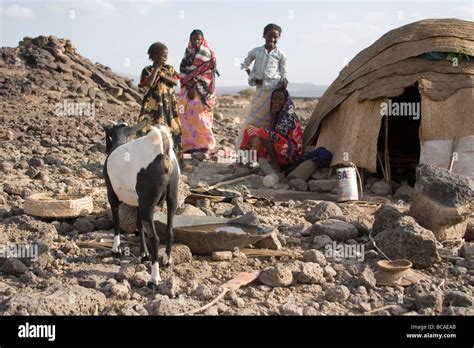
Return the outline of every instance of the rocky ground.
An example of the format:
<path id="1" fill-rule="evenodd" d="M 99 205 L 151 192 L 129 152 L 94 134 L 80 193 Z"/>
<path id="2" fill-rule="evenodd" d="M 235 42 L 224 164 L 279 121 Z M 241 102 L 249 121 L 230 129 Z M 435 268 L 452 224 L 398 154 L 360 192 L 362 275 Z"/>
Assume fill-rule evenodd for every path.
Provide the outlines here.
<path id="1" fill-rule="evenodd" d="M 0 168 L 1 195 L 4 201 L 0 203 L 0 244 L 34 244 L 39 246 L 39 258 L 34 262 L 27 258 L 0 258 L 0 314 L 5 315 L 73 314 L 78 315 L 169 315 L 182 313 L 205 305 L 221 292 L 220 285 L 242 272 L 262 271 L 258 280 L 226 295 L 223 299 L 200 314 L 217 315 L 473 315 L 474 260 L 472 242 L 474 231 L 472 222 L 464 225 L 463 241 L 439 243 L 432 231 L 421 226 L 409 215 L 413 188 L 370 178 L 366 182 L 365 203 L 336 203 L 335 180 L 323 170 L 316 172 L 308 182 L 283 179 L 273 188 L 265 188 L 257 178 L 224 187 L 234 192 L 236 197 L 229 203 L 214 203 L 206 199 L 180 209 L 180 214 L 236 217 L 249 214 L 257 218 L 262 226 L 274 228 L 275 233 L 270 247 L 291 253 L 297 257 L 248 257 L 237 251 L 223 256 L 224 260 L 218 261 L 219 255 L 193 255 L 185 245 L 173 246 L 174 266 L 162 269 L 162 284 L 155 290 L 148 286 L 150 263 L 139 264 L 133 255 L 115 257 L 109 249 L 83 248 L 79 242 L 113 238 L 101 166 L 105 158 L 105 139 L 101 126 L 109 119 L 133 122 L 137 120 L 139 92 L 130 82 L 117 76 L 101 64 L 93 64 L 76 52 L 69 41 L 48 37 L 23 40 L 18 48 L 0 50 L 0 115 L 1 119 Z M 24 211 L 25 198 L 35 192 L 66 193 L 88 193 L 94 198 L 94 212 L 76 219 L 46 220 L 27 215 Z M 215 132 L 220 149 L 231 146 L 246 111 L 248 100 L 238 97 L 222 96 L 216 111 Z M 247 170 L 243 165 L 224 163 L 218 156 L 205 159 L 190 158 L 194 170 L 183 173 L 183 181 L 191 188 L 223 180 L 229 176 Z M 423 276 L 422 280 L 409 286 L 382 286 L 376 284 L 377 261 L 384 259 L 384 253 L 392 258 L 408 258 Z M 334 243 L 364 247 L 356 257 L 339 257 L 326 251 Z M 297 111 L 304 124 L 317 101 L 297 98 Z M 65 102 L 94 104 L 93 114 L 69 112 L 61 106 Z M 371 231 L 380 250 L 375 247 L 368 235 Z M 129 242 L 136 240 L 132 234 L 124 237 Z"/>

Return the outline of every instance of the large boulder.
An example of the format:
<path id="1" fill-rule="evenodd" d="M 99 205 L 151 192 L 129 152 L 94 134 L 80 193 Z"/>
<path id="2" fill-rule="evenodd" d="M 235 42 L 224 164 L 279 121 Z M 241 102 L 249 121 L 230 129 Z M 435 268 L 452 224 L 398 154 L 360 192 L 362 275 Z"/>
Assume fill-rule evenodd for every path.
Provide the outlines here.
<path id="1" fill-rule="evenodd" d="M 410 216 L 405 216 L 400 218 L 387 229 L 380 233 L 374 238 L 379 248 L 391 259 L 406 259 L 410 260 L 415 268 L 423 268 L 431 266 L 440 260 L 437 248 L 437 242 L 434 234 L 430 231 L 422 227 Z"/>
<path id="2" fill-rule="evenodd" d="M 439 241 L 443 241 L 463 238 L 466 231 L 467 219 L 471 211 L 471 203 L 474 199 L 474 181 L 470 178 L 465 176 L 454 174 L 445 169 L 422 164 L 418 166 L 416 171 L 417 179 L 414 190 L 410 211 L 410 215 L 414 217 L 420 225 L 432 231 Z"/>

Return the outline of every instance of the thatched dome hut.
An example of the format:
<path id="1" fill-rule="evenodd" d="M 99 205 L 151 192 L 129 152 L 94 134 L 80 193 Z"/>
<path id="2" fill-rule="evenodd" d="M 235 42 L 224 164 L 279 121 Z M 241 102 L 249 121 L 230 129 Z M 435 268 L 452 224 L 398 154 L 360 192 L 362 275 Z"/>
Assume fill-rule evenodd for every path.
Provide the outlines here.
<path id="1" fill-rule="evenodd" d="M 447 168 L 452 167 L 452 171 L 463 175 L 474 176 L 474 22 L 455 19 L 428 19 L 409 24 L 388 32 L 373 44 L 356 55 L 343 70 L 320 99 L 304 132 L 304 145 L 324 146 L 333 153 L 332 166 L 350 162 L 373 173 L 378 172 L 386 177 L 400 180 L 420 162 Z"/>

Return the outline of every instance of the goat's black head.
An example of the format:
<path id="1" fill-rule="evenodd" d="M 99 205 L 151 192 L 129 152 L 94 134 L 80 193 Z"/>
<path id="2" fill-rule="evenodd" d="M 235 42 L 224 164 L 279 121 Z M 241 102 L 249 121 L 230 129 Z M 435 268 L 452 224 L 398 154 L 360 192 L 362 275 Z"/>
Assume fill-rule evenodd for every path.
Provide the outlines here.
<path id="1" fill-rule="evenodd" d="M 132 139 L 136 134 L 140 130 L 145 127 L 147 123 L 146 118 L 139 123 L 133 126 L 130 126 L 126 123 L 119 123 L 112 126 L 102 126 L 106 134 L 106 153 L 109 154 L 114 148 L 118 146 L 126 143 Z"/>

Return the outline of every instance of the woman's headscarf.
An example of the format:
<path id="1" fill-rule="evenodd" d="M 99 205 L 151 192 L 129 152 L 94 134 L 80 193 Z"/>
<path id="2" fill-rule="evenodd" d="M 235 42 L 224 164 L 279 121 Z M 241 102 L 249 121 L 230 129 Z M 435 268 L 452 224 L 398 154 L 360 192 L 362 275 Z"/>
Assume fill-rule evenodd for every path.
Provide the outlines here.
<path id="1" fill-rule="evenodd" d="M 193 79 L 196 79 L 200 88 L 196 88 L 203 98 L 208 99 L 215 93 L 215 84 L 214 77 L 217 72 L 216 67 L 216 58 L 214 52 L 209 46 L 201 30 L 194 30 L 190 35 L 190 39 L 183 58 L 180 65 L 180 72 L 181 86 L 185 87 L 188 82 Z M 194 35 L 201 35 L 203 38 L 199 48 L 195 48 L 191 41 L 191 37 Z"/>

